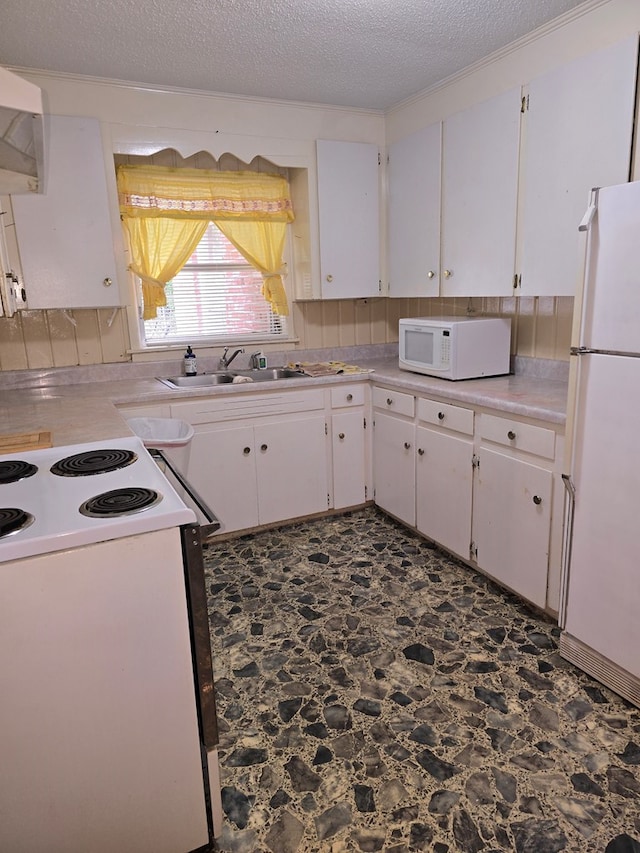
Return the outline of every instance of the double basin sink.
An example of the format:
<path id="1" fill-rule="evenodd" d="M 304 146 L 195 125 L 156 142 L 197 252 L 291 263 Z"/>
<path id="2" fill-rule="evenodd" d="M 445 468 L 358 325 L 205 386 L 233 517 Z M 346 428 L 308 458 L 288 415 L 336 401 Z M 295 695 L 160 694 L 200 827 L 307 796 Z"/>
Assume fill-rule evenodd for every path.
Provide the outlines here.
<path id="1" fill-rule="evenodd" d="M 165 378 L 159 377 L 159 381 L 173 389 L 180 389 L 202 387 L 209 387 L 224 384 L 231 384 L 236 377 L 246 377 L 252 381 L 260 382 L 299 378 L 304 375 L 300 371 L 285 367 L 273 367 L 275 368 L 241 370 L 233 371 L 219 371 L 206 374 L 198 374 L 191 376 L 183 375 Z"/>

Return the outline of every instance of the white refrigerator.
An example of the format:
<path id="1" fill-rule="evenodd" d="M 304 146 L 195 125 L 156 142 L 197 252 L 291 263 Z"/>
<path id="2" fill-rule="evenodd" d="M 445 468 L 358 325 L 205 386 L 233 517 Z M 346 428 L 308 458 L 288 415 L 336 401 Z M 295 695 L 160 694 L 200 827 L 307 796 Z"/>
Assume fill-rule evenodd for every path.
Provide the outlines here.
<path id="1" fill-rule="evenodd" d="M 560 613 L 561 635 L 560 654 L 630 701 L 640 706 L 640 181 L 594 190 L 581 226 L 584 255 L 583 285 L 576 296 L 570 370 L 570 384 L 564 481 L 567 488 L 562 595 Z"/>

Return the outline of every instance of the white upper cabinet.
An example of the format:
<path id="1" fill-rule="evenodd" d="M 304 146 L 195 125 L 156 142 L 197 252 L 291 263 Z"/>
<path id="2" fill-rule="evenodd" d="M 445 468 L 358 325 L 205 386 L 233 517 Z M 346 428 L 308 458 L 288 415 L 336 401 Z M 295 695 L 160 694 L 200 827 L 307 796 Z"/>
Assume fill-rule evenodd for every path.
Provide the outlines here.
<path id="1" fill-rule="evenodd" d="M 390 145 L 388 160 L 388 262 L 389 274 L 388 295 L 394 297 L 422 297 L 439 296 L 441 194 L 440 189 L 442 124 L 437 123 L 420 130 Z"/>
<path id="2" fill-rule="evenodd" d="M 117 275 L 105 163 L 99 122 L 92 118 L 61 116 L 47 116 L 46 121 L 46 185 L 44 194 L 16 195 L 12 197 L 15 225 L 29 309 L 113 307 L 121 304 Z"/>
<path id="3" fill-rule="evenodd" d="M 519 237 L 519 262 L 520 288 L 514 293 L 525 295 L 574 295 L 579 261 L 578 226 L 586 209 L 591 188 L 619 184 L 629 180 L 630 160 L 634 114 L 637 59 L 637 35 L 606 49 L 587 55 L 533 80 L 528 87 L 528 109 L 525 116 L 522 177 L 521 226 Z"/>
<path id="4" fill-rule="evenodd" d="M 521 114 L 521 89 L 515 88 L 446 118 L 443 130 L 442 216 L 441 295 L 449 297 L 462 296 L 495 296 L 512 294 L 515 259 L 520 124 Z"/>
<path id="5" fill-rule="evenodd" d="M 380 289 L 379 238 L 379 151 L 375 144 L 317 140 L 317 157 L 321 291 L 323 299 L 357 298 L 379 295 Z"/>

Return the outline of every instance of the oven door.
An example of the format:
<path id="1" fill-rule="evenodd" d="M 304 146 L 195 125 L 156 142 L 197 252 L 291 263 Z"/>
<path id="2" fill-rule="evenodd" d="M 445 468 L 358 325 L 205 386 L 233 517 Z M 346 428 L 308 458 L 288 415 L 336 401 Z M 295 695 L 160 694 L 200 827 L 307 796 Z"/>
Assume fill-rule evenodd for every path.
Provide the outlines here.
<path id="1" fill-rule="evenodd" d="M 213 511 L 184 476 L 170 457 L 165 451 L 154 448 L 146 448 L 157 463 L 172 486 L 187 506 L 195 512 L 201 531 L 202 541 L 206 542 L 213 534 L 222 530 L 223 525 Z"/>

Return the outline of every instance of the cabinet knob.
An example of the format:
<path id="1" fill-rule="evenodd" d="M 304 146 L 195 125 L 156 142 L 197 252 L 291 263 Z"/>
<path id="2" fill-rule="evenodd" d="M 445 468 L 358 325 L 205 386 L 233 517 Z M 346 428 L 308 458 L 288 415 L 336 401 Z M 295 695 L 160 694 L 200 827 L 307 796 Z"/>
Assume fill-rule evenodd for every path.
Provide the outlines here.
<path id="1" fill-rule="evenodd" d="M 353 398 L 353 396 L 350 392 L 349 394 L 347 394 L 346 398 L 348 402 L 351 402 Z"/>
<path id="2" fill-rule="evenodd" d="M 244 455 L 249 455 L 251 451 L 250 447 L 246 446 L 248 447 L 244 447 L 243 451 Z"/>
<path id="3" fill-rule="evenodd" d="M 338 434 L 338 438 L 341 440 L 343 440 L 345 436 L 345 434 L 341 432 L 341 433 Z"/>
<path id="4" fill-rule="evenodd" d="M 267 451 L 268 447 L 268 445 L 266 444 L 262 444 L 261 447 L 261 451 L 263 452 Z"/>
<path id="5" fill-rule="evenodd" d="M 445 416 L 444 412 L 440 411 L 439 413 L 438 411 L 438 418 L 440 421 L 444 420 Z"/>
<path id="6" fill-rule="evenodd" d="M 326 277 L 326 281 L 329 283 L 331 283 L 333 280 L 333 276 L 330 274 L 329 273 Z"/>
<path id="7" fill-rule="evenodd" d="M 419 456 L 423 456 L 425 452 L 423 448 L 419 448 L 418 451 Z"/>
<path id="8" fill-rule="evenodd" d="M 515 440 L 516 436 L 516 434 L 513 430 L 509 430 L 507 434 L 508 439 L 512 441 Z"/>
<path id="9" fill-rule="evenodd" d="M 447 279 L 453 276 L 453 271 L 448 269 L 445 269 L 443 273 L 445 278 Z"/>
<path id="10" fill-rule="evenodd" d="M 386 400 L 386 404 L 389 406 L 391 406 L 393 402 L 393 399 L 391 398 L 387 398 Z"/>
<path id="11" fill-rule="evenodd" d="M 109 277 L 107 277 L 103 279 L 103 285 L 106 287 L 110 287 L 112 284 L 113 283 L 111 278 Z"/>
<path id="12" fill-rule="evenodd" d="M 542 503 L 542 497 L 538 496 L 539 495 L 534 495 L 532 499 L 534 504 L 538 506 Z"/>
<path id="13" fill-rule="evenodd" d="M 435 276 L 435 271 L 431 270 L 429 270 L 427 274 L 427 276 L 429 279 L 433 279 Z"/>
<path id="14" fill-rule="evenodd" d="M 411 445 L 409 442 L 404 442 L 404 447 L 406 450 L 410 449 Z"/>

